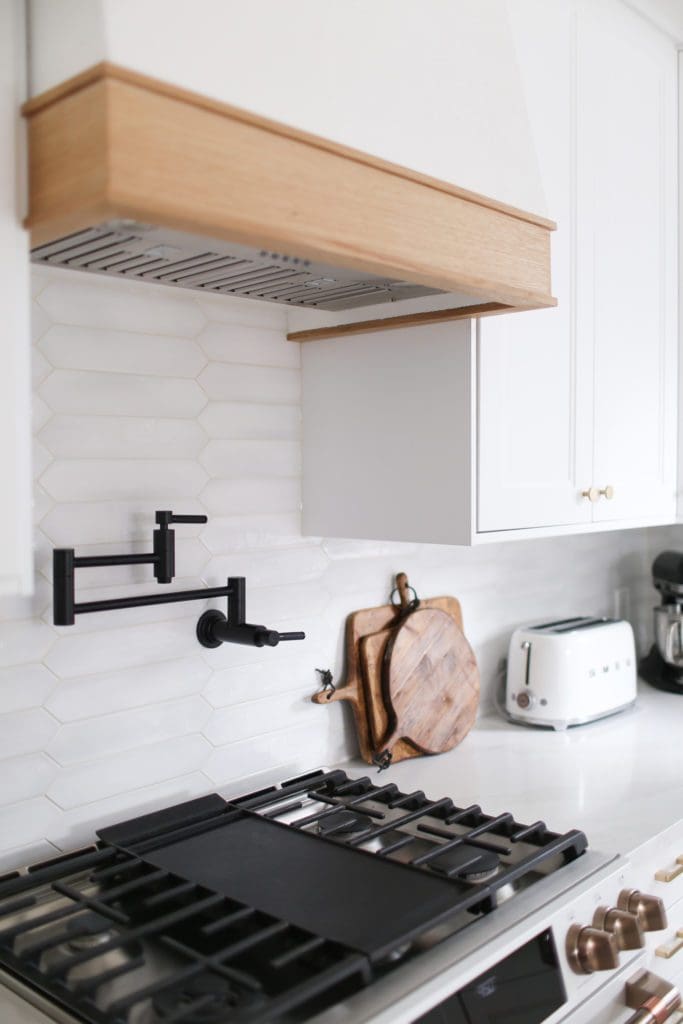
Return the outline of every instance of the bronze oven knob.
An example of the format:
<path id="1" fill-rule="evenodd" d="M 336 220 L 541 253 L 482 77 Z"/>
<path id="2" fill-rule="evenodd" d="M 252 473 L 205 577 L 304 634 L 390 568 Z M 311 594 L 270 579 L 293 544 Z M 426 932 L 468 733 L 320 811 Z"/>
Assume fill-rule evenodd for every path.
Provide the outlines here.
<path id="1" fill-rule="evenodd" d="M 616 936 L 604 930 L 588 926 L 572 925 L 567 934 L 566 945 L 566 952 L 571 967 L 574 972 L 580 974 L 589 974 L 595 971 L 608 970 L 618 967 L 618 948 Z"/>
<path id="2" fill-rule="evenodd" d="M 631 890 L 625 889 L 620 892 L 617 902 L 618 909 L 626 911 L 637 916 L 643 931 L 654 931 L 661 930 L 667 927 L 667 917 L 665 908 L 662 898 L 643 893 L 637 890 Z"/>
<path id="3" fill-rule="evenodd" d="M 645 940 L 641 924 L 636 914 L 620 909 L 601 906 L 595 912 L 593 920 L 593 927 L 612 933 L 615 936 L 619 950 L 630 950 L 644 947 Z"/>

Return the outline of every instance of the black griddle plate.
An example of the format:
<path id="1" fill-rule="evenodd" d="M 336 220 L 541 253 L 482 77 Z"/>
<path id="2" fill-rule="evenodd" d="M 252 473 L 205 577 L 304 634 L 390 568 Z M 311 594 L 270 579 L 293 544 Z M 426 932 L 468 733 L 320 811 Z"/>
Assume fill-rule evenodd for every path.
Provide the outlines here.
<path id="1" fill-rule="evenodd" d="M 218 827 L 144 852 L 143 861 L 319 935 L 357 950 L 377 962 L 454 912 L 459 898 L 452 882 L 390 860 L 349 847 L 246 812 Z"/>

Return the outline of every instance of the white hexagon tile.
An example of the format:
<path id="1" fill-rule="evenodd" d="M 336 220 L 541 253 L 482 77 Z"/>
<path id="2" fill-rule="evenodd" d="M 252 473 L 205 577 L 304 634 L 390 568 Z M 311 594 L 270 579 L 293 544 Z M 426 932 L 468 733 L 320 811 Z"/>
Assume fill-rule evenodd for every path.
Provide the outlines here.
<path id="1" fill-rule="evenodd" d="M 271 768 L 284 773 L 341 760 L 354 752 L 341 706 L 321 709 L 306 699 L 316 686 L 315 665 L 341 672 L 343 621 L 350 610 L 384 602 L 392 572 L 406 569 L 423 593 L 452 591 L 463 599 L 471 639 L 482 641 L 484 684 L 492 692 L 494 669 L 513 623 L 502 599 L 486 608 L 484 591 L 493 584 L 498 595 L 513 585 L 523 605 L 542 588 L 531 548 L 508 545 L 482 551 L 303 538 L 300 530 L 301 470 L 300 347 L 286 341 L 286 312 L 277 305 L 193 293 L 49 268 L 33 269 L 33 357 L 35 453 L 36 590 L 34 597 L 0 601 L 0 871 L 85 843 L 100 825 L 227 786 L 233 791 Z M 246 574 L 249 617 L 279 628 L 306 628 L 307 641 L 267 651 L 226 646 L 211 652 L 199 647 L 194 633 L 201 602 L 83 616 L 72 628 L 51 625 L 51 548 L 75 546 L 80 554 L 148 550 L 156 508 L 209 515 L 209 524 L 177 526 L 177 590 L 222 583 L 227 575 Z M 92 599 L 145 593 L 156 587 L 148 565 L 78 570 L 78 586 Z M 591 599 L 609 598 L 623 553 L 613 535 L 605 535 L 591 555 Z M 554 544 L 555 578 L 571 579 L 581 538 Z M 565 587 L 545 612 L 564 611 Z M 644 535 L 631 531 L 632 544 L 645 547 Z M 648 608 L 644 594 L 632 606 Z M 573 611 L 580 588 L 570 592 Z M 467 611 L 483 608 L 480 620 Z"/>

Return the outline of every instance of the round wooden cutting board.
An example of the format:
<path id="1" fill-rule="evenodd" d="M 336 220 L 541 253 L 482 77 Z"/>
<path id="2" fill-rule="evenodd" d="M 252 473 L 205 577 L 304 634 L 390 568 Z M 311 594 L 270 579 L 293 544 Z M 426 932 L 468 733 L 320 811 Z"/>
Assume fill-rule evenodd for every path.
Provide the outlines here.
<path id="1" fill-rule="evenodd" d="M 426 754 L 435 754 L 451 749 L 463 739 L 474 723 L 479 699 L 479 674 L 474 654 L 466 638 L 452 617 L 439 609 L 421 608 L 406 617 L 386 644 L 383 665 L 383 682 L 385 701 L 392 721 L 382 746 L 388 753 L 400 739 L 406 740 Z"/>

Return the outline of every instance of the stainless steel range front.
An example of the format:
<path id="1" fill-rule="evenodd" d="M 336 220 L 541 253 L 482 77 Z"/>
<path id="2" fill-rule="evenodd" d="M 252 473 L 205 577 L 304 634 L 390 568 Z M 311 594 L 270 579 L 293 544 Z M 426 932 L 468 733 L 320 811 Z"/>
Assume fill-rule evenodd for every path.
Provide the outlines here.
<path id="1" fill-rule="evenodd" d="M 215 794 L 99 831 L 97 845 L 8 876 L 0 882 L 0 963 L 3 983 L 55 1020 L 99 1024 L 259 1024 L 266 1022 L 447 1022 L 536 1024 L 565 1020 L 601 988 L 606 974 L 618 976 L 639 957 L 644 929 L 663 926 L 660 902 L 639 892 L 623 892 L 599 920 L 593 910 L 596 894 L 618 885 L 624 865 L 588 851 L 582 832 L 553 833 L 540 821 L 524 826 L 509 814 L 487 815 L 477 806 L 459 808 L 448 798 L 436 800 L 337 772 L 321 770 L 229 802 Z"/>

